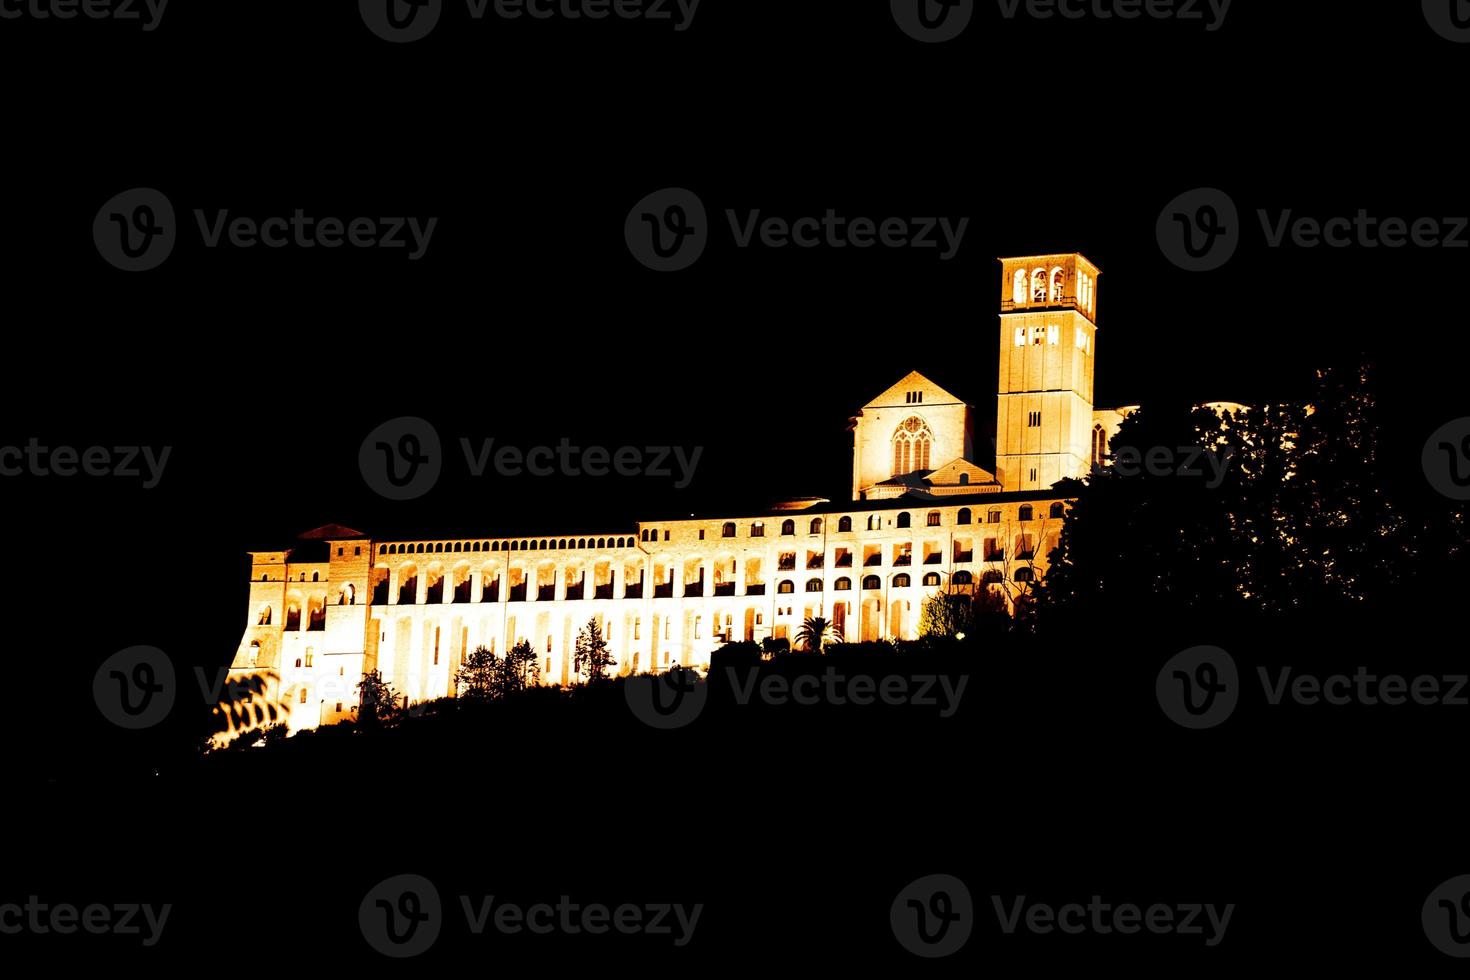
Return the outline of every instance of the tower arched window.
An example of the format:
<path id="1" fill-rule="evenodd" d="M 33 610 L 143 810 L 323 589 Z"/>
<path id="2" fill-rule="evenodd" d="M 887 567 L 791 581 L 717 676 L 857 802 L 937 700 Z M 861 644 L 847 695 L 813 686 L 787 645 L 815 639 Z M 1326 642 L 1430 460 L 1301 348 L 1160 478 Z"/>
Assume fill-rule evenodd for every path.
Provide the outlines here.
<path id="1" fill-rule="evenodd" d="M 1054 304 L 1061 302 L 1065 283 L 1065 273 L 1061 267 L 1055 267 L 1051 270 L 1050 279 L 1050 302 Z"/>
<path id="2" fill-rule="evenodd" d="M 898 426 L 893 437 L 893 476 L 901 476 L 912 472 L 929 470 L 932 443 L 933 439 L 930 429 L 924 421 L 916 416 L 911 416 Z"/>
<path id="3" fill-rule="evenodd" d="M 1031 280 L 1032 303 L 1046 304 L 1048 293 L 1048 278 L 1046 269 L 1038 268 L 1032 271 Z"/>
<path id="4" fill-rule="evenodd" d="M 1027 299 L 1027 271 L 1023 268 L 1015 271 L 1013 279 L 1013 285 L 1012 300 L 1015 305 L 1026 305 Z"/>
<path id="5" fill-rule="evenodd" d="M 1106 451 L 1107 439 L 1105 430 L 1101 424 L 1095 424 L 1092 432 L 1091 459 L 1093 467 L 1102 467 Z"/>

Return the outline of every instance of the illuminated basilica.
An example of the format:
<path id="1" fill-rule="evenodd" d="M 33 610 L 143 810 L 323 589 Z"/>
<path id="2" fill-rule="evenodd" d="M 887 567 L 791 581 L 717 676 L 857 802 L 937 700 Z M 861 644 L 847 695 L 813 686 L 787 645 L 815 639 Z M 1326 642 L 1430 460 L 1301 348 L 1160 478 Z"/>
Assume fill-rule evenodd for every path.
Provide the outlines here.
<path id="1" fill-rule="evenodd" d="M 997 426 L 993 473 L 976 461 L 975 408 L 915 371 L 869 401 L 853 416 L 852 500 L 798 499 L 761 511 L 707 518 L 638 523 L 630 528 L 581 530 L 557 536 L 382 540 L 336 524 L 307 533 L 290 549 L 252 552 L 248 620 L 232 665 L 231 679 L 256 678 L 293 731 L 355 717 L 358 680 L 375 669 L 411 705 L 455 693 L 454 673 L 468 652 L 482 646 L 498 655 L 523 640 L 537 652 L 542 684 L 567 685 L 577 680 L 570 663 L 577 632 L 590 619 L 598 620 L 621 673 L 667 670 L 670 665 L 707 666 L 714 647 L 726 641 L 793 638 L 806 617 L 824 617 L 840 640 L 913 639 L 924 599 L 942 589 L 992 588 L 1014 603 L 1043 575 L 1067 505 L 1050 487 L 1102 464 L 1108 440 L 1131 407 L 1102 411 L 1093 406 L 1098 269 L 1079 253 L 1002 259 Z"/>

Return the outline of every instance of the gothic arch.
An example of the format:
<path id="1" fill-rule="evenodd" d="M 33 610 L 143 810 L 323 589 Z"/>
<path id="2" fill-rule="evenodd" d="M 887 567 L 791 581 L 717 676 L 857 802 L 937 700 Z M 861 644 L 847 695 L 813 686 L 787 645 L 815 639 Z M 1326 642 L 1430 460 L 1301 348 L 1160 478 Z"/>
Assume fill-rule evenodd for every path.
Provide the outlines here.
<path id="1" fill-rule="evenodd" d="M 917 416 L 910 416 L 897 427 L 892 438 L 893 450 L 893 476 L 901 476 L 912 472 L 930 470 L 933 435 L 925 421 Z"/>

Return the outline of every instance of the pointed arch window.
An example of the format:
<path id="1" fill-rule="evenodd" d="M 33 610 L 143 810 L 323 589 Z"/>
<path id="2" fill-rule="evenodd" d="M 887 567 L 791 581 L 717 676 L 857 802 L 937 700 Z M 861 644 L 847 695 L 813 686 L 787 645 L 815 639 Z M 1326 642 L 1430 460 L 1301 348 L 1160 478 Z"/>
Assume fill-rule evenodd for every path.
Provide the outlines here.
<path id="1" fill-rule="evenodd" d="M 927 471 L 931 469 L 931 451 L 933 438 L 930 429 L 923 420 L 915 416 L 911 416 L 898 426 L 893 437 L 893 476 L 899 476 L 918 471 Z"/>

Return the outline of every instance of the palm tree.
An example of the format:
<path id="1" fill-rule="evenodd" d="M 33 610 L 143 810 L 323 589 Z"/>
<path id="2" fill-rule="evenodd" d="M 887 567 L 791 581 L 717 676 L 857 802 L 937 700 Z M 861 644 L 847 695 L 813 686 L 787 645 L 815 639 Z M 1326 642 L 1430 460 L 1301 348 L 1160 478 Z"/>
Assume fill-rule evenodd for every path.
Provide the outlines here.
<path id="1" fill-rule="evenodd" d="M 836 639 L 833 626 L 827 619 L 820 617 L 812 617 L 806 619 L 796 634 L 797 643 L 809 650 L 821 654 L 829 638 Z"/>

